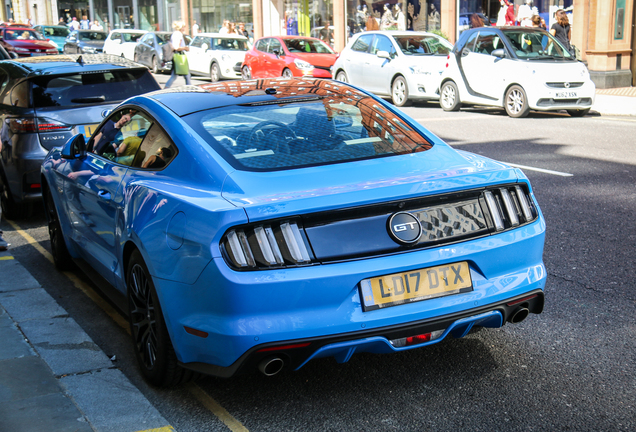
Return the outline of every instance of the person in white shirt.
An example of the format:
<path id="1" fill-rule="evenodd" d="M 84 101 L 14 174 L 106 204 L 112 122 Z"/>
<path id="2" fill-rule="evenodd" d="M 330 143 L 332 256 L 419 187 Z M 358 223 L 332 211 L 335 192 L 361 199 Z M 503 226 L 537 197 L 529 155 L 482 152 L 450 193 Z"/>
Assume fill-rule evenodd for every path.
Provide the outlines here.
<path id="1" fill-rule="evenodd" d="M 199 32 L 199 26 L 196 21 L 197 20 L 193 20 L 192 31 L 192 36 L 196 36 Z"/>
<path id="2" fill-rule="evenodd" d="M 182 53 L 185 51 L 189 51 L 189 46 L 186 45 L 184 35 L 183 37 L 183 32 L 186 28 L 185 22 L 181 21 L 175 21 L 172 26 L 174 30 L 170 40 L 173 47 L 174 53 Z M 171 76 L 167 82 L 164 88 L 170 88 L 176 79 L 177 77 L 175 69 L 175 62 L 173 58 Z M 187 85 L 191 85 L 191 75 L 189 72 L 187 75 L 183 75 L 185 79 Z"/>
<path id="3" fill-rule="evenodd" d="M 80 23 L 78 22 L 76 17 L 73 17 L 71 22 L 69 25 L 70 30 L 79 30 L 80 28 Z"/>
<path id="4" fill-rule="evenodd" d="M 91 24 L 90 29 L 90 30 L 94 30 L 101 31 L 103 30 L 103 26 L 99 23 L 100 22 L 96 20 Z"/>
<path id="5" fill-rule="evenodd" d="M 229 24 L 230 24 L 229 20 L 225 20 L 224 19 L 223 24 L 222 28 L 219 31 L 220 34 L 228 34 L 229 32 Z"/>

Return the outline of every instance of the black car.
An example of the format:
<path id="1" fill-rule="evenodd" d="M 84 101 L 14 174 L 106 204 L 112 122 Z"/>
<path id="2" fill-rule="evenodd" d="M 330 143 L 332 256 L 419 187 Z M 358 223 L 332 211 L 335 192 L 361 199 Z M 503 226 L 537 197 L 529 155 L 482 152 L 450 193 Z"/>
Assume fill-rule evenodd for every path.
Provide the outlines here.
<path id="1" fill-rule="evenodd" d="M 118 56 L 85 54 L 81 55 L 61 55 L 0 61 L 0 197 L 3 213 L 9 218 L 22 218 L 31 214 L 33 202 L 41 200 L 40 166 L 49 149 L 63 145 L 73 135 L 81 133 L 88 138 L 108 113 L 120 102 L 130 97 L 159 89 L 159 85 L 146 68 Z"/>
<path id="2" fill-rule="evenodd" d="M 108 34 L 108 32 L 91 30 L 73 30 L 67 37 L 64 44 L 63 51 L 66 54 L 103 54 L 103 46 Z"/>
<path id="3" fill-rule="evenodd" d="M 144 65 L 151 69 L 153 73 L 157 73 L 161 71 L 170 71 L 172 67 L 172 62 L 163 62 L 162 47 L 165 43 L 170 42 L 171 32 L 149 32 L 142 36 L 135 47 L 134 54 L 134 60 L 139 63 Z"/>

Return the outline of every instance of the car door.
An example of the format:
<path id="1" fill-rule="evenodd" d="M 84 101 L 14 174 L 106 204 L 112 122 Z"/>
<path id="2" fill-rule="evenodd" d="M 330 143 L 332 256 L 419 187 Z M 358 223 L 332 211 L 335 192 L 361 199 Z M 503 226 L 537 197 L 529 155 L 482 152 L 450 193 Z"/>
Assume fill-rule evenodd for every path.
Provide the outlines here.
<path id="1" fill-rule="evenodd" d="M 185 53 L 188 59 L 188 63 L 191 71 L 197 73 L 205 73 L 209 72 L 203 69 L 203 65 L 205 53 L 210 47 L 209 38 L 197 35 L 199 36 L 195 36 L 189 46 L 191 48 Z"/>
<path id="2" fill-rule="evenodd" d="M 284 50 L 281 42 L 276 38 L 270 38 L 267 53 L 264 54 L 263 59 L 263 69 L 265 72 L 265 77 L 280 77 L 285 67 L 285 61 Z"/>
<path id="3" fill-rule="evenodd" d="M 266 54 L 269 41 L 269 38 L 264 38 L 257 41 L 254 48 L 246 58 L 246 62 L 250 68 L 251 72 L 253 78 L 260 78 L 264 77 L 263 66 L 263 59 Z"/>
<path id="4" fill-rule="evenodd" d="M 79 246 L 86 261 L 111 283 L 115 283 L 113 273 L 118 269 L 117 239 L 116 230 L 124 197 L 120 185 L 130 165 L 135 164 L 135 158 L 142 140 L 149 127 L 149 121 L 144 114 L 127 109 L 119 110 L 108 118 L 95 133 L 89 142 L 86 157 L 73 160 L 64 180 L 64 193 L 72 229 L 72 238 Z"/>
<path id="5" fill-rule="evenodd" d="M 495 31 L 491 30 L 480 30 L 474 45 L 468 46 L 462 51 L 461 58 L 461 63 L 469 91 L 474 92 L 477 96 L 493 99 L 498 99 L 502 96 L 505 80 L 511 78 L 502 73 L 502 64 L 505 64 L 506 60 L 490 54 L 497 48 L 504 48 L 503 42 Z"/>
<path id="6" fill-rule="evenodd" d="M 139 42 L 135 48 L 135 52 L 137 55 L 137 61 L 145 65 L 150 65 L 152 56 L 151 53 L 154 49 L 154 34 L 146 34 L 141 38 Z"/>
<path id="7" fill-rule="evenodd" d="M 369 50 L 374 38 L 374 34 L 364 34 L 357 38 L 348 52 L 344 60 L 344 66 L 349 82 L 355 85 L 362 85 L 364 79 L 363 75 L 364 65 L 370 55 Z"/>
<path id="8" fill-rule="evenodd" d="M 363 83 L 364 88 L 374 93 L 383 94 L 389 94 L 390 91 L 391 81 L 394 71 L 392 60 L 396 55 L 396 50 L 390 38 L 381 34 L 376 34 L 372 42 L 369 54 L 365 56 L 365 61 L 363 65 Z M 379 57 L 378 53 L 382 51 L 389 53 L 390 58 Z"/>

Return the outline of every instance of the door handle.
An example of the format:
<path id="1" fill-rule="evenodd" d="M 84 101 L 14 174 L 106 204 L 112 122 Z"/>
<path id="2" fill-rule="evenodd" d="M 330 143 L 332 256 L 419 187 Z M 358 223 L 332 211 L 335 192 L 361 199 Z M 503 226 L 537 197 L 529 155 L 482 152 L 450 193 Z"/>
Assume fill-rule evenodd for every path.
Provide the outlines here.
<path id="1" fill-rule="evenodd" d="M 109 200 L 111 199 L 111 195 L 109 191 L 103 190 L 99 190 L 98 193 L 98 197 L 105 200 Z"/>

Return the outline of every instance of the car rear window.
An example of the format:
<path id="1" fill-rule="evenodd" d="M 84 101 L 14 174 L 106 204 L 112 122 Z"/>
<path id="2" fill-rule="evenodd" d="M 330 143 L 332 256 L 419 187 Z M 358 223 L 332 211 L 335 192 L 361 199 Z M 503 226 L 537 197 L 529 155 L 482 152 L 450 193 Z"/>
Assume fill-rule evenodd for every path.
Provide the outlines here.
<path id="1" fill-rule="evenodd" d="M 432 145 L 427 139 L 392 112 L 367 95 L 354 96 L 352 92 L 341 94 L 332 93 L 328 96 L 312 95 L 297 100 L 291 99 L 223 107 L 195 113 L 183 118 L 202 138 L 238 170 L 266 171 L 345 162 L 355 160 L 418 152 L 430 149 Z"/>
<path id="2" fill-rule="evenodd" d="M 33 104 L 35 108 L 52 107 L 63 107 L 78 106 L 86 104 L 107 103 L 119 102 L 130 97 L 159 89 L 158 85 L 150 73 L 145 69 L 122 69 L 118 70 L 105 71 L 38 77 L 31 80 L 33 87 Z"/>

